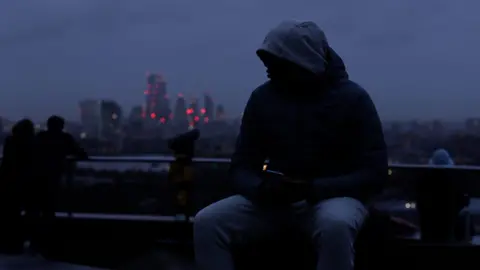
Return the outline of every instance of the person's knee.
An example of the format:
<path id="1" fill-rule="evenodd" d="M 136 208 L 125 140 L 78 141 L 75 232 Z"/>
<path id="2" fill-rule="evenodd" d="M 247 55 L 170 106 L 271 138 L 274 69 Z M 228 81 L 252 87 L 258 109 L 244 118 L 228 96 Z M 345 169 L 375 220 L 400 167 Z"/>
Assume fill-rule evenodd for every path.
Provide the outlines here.
<path id="1" fill-rule="evenodd" d="M 221 202 L 217 202 L 217 203 L 212 204 L 201 210 L 195 215 L 194 222 L 194 231 L 209 229 L 212 229 L 220 225 L 222 220 L 222 215 L 220 211 L 217 210 L 222 206 L 217 205 Z"/>
<path id="2" fill-rule="evenodd" d="M 227 227 L 229 223 L 238 218 L 237 208 L 242 204 L 239 197 L 233 196 L 217 202 L 210 205 L 199 211 L 196 215 L 194 219 L 194 232 L 196 233 L 217 231 L 222 230 Z"/>
<path id="3" fill-rule="evenodd" d="M 340 240 L 341 239 L 354 239 L 361 228 L 368 214 L 368 212 L 363 204 L 357 201 L 351 201 L 354 199 L 344 198 L 339 198 L 325 203 L 317 208 L 315 227 L 316 236 L 322 235 L 321 239 L 327 239 L 327 238 Z"/>

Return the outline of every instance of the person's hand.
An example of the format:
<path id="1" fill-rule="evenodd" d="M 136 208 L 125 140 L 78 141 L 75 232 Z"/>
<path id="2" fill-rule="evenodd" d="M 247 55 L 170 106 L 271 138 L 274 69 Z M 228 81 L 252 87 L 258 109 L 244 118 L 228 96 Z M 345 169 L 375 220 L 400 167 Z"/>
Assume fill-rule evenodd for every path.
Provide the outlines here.
<path id="1" fill-rule="evenodd" d="M 282 189 L 286 191 L 286 192 L 285 196 L 287 201 L 291 203 L 300 201 L 306 199 L 306 195 L 308 191 L 308 183 L 305 179 L 289 177 L 284 177 L 283 181 L 282 182 Z"/>
<path id="2" fill-rule="evenodd" d="M 295 202 L 305 199 L 306 189 L 306 181 L 299 179 L 289 177 L 285 176 L 277 176 L 265 178 L 262 187 L 262 196 L 266 202 L 276 205 L 288 205 Z"/>

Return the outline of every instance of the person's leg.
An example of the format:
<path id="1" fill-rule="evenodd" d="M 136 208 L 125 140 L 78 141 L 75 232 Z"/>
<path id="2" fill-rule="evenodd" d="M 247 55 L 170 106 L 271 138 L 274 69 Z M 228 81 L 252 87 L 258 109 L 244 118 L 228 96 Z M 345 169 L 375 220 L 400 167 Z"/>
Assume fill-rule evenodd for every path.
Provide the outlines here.
<path id="1" fill-rule="evenodd" d="M 354 247 L 354 243 L 358 232 L 361 228 L 368 214 L 366 207 L 359 201 L 355 199 L 346 197 L 335 198 L 319 202 L 315 205 L 298 204 L 298 212 L 301 218 L 299 220 L 313 242 L 318 257 L 316 269 L 329 270 L 354 270 L 354 258 L 355 254 Z"/>
<path id="2" fill-rule="evenodd" d="M 273 231 L 273 226 L 276 225 L 274 220 L 276 215 L 270 211 L 259 209 L 243 196 L 236 195 L 214 203 L 198 212 L 195 218 L 194 225 L 194 244 L 196 265 L 199 270 L 234 270 L 234 263 L 232 253 L 232 248 L 234 245 L 243 244 L 267 235 Z"/>

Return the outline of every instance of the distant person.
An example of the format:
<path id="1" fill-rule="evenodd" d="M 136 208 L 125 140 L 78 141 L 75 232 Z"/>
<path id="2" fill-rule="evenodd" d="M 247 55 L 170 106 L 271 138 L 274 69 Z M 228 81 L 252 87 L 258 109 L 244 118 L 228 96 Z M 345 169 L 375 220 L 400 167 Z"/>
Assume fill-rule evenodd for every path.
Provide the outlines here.
<path id="1" fill-rule="evenodd" d="M 14 125 L 12 129 L 11 135 L 7 136 L 4 142 L 3 155 L 3 159 L 1 164 L 0 187 L 0 206 L 3 216 L 1 238 L 2 248 L 6 251 L 17 252 L 21 252 L 23 248 L 23 239 L 20 234 L 23 231 L 19 229 L 21 225 L 21 212 L 24 208 L 29 194 L 30 183 L 34 180 L 33 167 L 34 136 L 35 136 L 34 124 L 28 119 L 23 119 Z"/>
<path id="2" fill-rule="evenodd" d="M 39 132 L 36 136 L 36 169 L 37 177 L 34 190 L 35 194 L 31 196 L 30 208 L 27 210 L 28 214 L 34 217 L 41 217 L 41 223 L 46 224 L 50 223 L 55 216 L 55 208 L 58 197 L 58 193 L 62 177 L 66 171 L 68 165 L 67 158 L 70 156 L 79 159 L 85 159 L 88 157 L 86 152 L 81 148 L 69 133 L 64 132 L 64 127 L 65 123 L 64 119 L 58 116 L 51 116 L 47 121 L 47 130 Z"/>
<path id="3" fill-rule="evenodd" d="M 233 250 L 238 246 L 269 235 L 281 227 L 292 225 L 306 233 L 317 249 L 318 256 L 317 269 L 328 270 L 352 270 L 354 261 L 354 240 L 368 213 L 366 204 L 381 191 L 388 175 L 387 153 L 381 124 L 374 105 L 367 92 L 357 84 L 349 80 L 343 61 L 328 44 L 324 32 L 313 22 L 285 21 L 269 32 L 257 54 L 266 67 L 269 80 L 254 90 L 245 108 L 239 136 L 231 164 L 231 175 L 234 189 L 237 194 L 208 206 L 196 215 L 194 227 L 194 240 L 196 264 L 201 270 L 234 270 Z M 262 171 L 263 163 L 267 159 L 270 172 Z"/>
<path id="4" fill-rule="evenodd" d="M 434 151 L 430 160 L 429 159 L 429 164 L 432 165 L 451 166 L 455 165 L 455 164 L 448 151 L 444 149 L 438 149 Z"/>

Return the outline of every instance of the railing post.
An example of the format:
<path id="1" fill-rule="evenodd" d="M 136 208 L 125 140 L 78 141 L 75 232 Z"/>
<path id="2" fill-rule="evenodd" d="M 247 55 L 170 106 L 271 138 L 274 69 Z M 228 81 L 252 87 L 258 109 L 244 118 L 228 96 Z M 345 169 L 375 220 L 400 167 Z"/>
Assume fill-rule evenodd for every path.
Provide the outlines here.
<path id="1" fill-rule="evenodd" d="M 455 242 L 455 229 L 459 216 L 460 211 L 464 208 L 466 203 L 464 198 L 465 194 L 465 190 L 461 184 L 462 179 L 456 179 L 456 175 L 454 170 L 445 168 L 433 168 L 429 169 L 425 169 L 423 176 L 417 183 L 417 208 L 419 215 L 420 222 L 421 238 L 423 242 L 432 243 L 451 243 Z"/>
<path id="2" fill-rule="evenodd" d="M 68 159 L 67 162 L 67 168 L 65 176 L 65 181 L 67 197 L 66 201 L 67 207 L 67 212 L 68 218 L 72 218 L 73 214 L 72 207 L 73 207 L 73 203 L 72 198 L 74 198 L 73 193 L 73 180 L 76 168 L 76 160 L 72 159 Z"/>
<path id="3" fill-rule="evenodd" d="M 195 141 L 199 138 L 200 134 L 198 130 L 192 130 L 192 131 L 182 134 L 169 141 L 169 147 L 174 153 L 175 160 L 170 164 L 169 177 L 170 182 L 173 183 L 175 191 L 176 206 L 179 212 L 185 216 L 185 222 L 189 222 L 190 217 L 192 214 L 191 193 L 192 189 L 193 171 L 193 161 L 195 145 Z"/>

